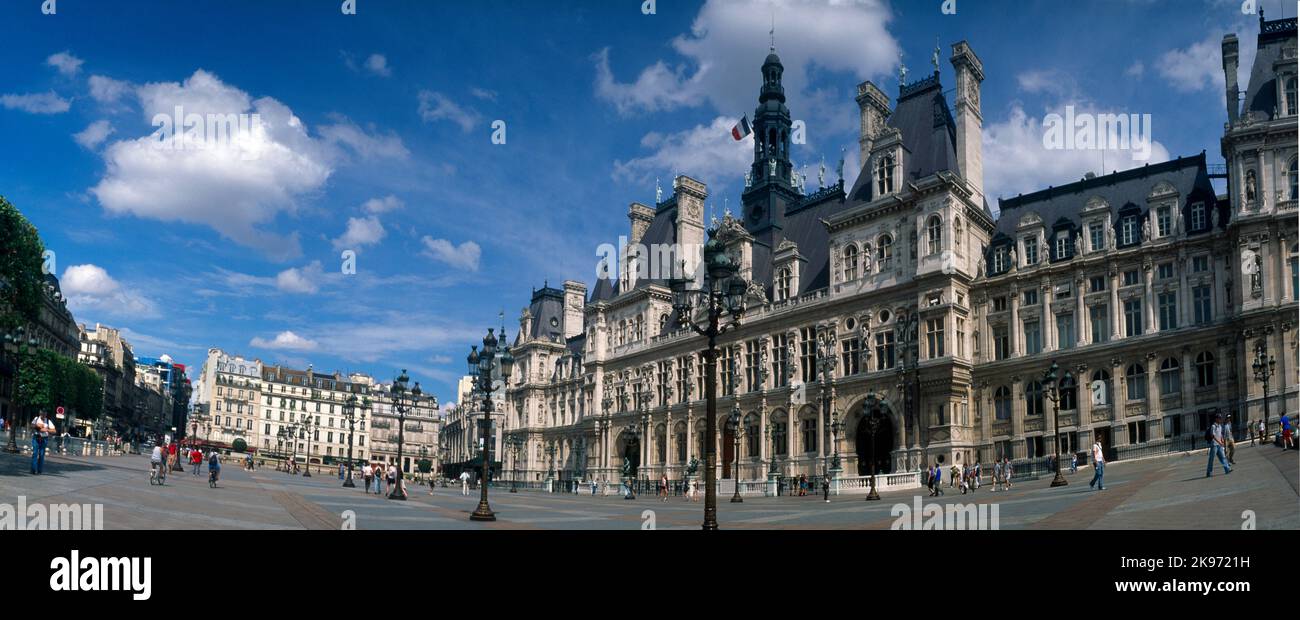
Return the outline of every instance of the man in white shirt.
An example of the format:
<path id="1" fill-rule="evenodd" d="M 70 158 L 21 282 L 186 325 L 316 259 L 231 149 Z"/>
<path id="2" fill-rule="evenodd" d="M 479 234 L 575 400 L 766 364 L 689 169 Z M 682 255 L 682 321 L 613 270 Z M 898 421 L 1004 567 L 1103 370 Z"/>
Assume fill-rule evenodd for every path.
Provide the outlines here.
<path id="1" fill-rule="evenodd" d="M 468 489 L 469 475 L 467 471 L 462 471 L 460 477 L 462 489 L 462 495 L 467 497 L 468 493 Z"/>
<path id="2" fill-rule="evenodd" d="M 43 474 L 44 458 L 50 432 L 54 430 L 53 425 L 46 416 L 44 412 L 40 411 L 30 424 L 32 450 L 31 473 L 35 475 Z"/>
<path id="3" fill-rule="evenodd" d="M 1103 478 L 1105 461 L 1104 458 L 1104 451 L 1099 439 L 1100 438 L 1096 438 L 1092 447 L 1092 453 L 1094 469 L 1095 470 L 1094 477 L 1090 483 L 1090 488 L 1096 487 L 1099 490 L 1104 490 L 1104 485 Z"/>
<path id="4" fill-rule="evenodd" d="M 1224 449 L 1224 432 L 1223 417 L 1220 415 L 1216 415 L 1214 424 L 1208 430 L 1207 437 L 1209 445 L 1206 476 L 1207 478 L 1212 476 L 1214 461 L 1216 456 L 1223 467 L 1225 475 L 1231 473 L 1231 469 L 1225 458 Z"/>

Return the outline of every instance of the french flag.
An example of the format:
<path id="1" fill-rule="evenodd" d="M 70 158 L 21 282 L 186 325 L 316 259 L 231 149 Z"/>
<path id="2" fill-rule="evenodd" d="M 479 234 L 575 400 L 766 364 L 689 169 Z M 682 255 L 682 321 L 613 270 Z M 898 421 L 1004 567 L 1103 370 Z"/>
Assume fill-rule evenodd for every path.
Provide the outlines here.
<path id="1" fill-rule="evenodd" d="M 734 126 L 731 131 L 731 134 L 735 141 L 739 141 L 743 139 L 751 133 L 752 131 L 746 116 L 742 116 L 741 121 Z"/>

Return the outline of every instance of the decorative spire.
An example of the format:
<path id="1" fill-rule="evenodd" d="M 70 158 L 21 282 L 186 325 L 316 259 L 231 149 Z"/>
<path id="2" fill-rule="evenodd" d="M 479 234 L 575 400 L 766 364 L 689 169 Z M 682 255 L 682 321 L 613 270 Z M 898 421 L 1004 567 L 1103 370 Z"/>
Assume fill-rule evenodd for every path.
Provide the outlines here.
<path id="1" fill-rule="evenodd" d="M 900 87 L 906 85 L 907 68 L 902 59 L 903 57 L 903 52 L 900 51 L 898 55 L 899 57 L 899 68 L 898 73 L 899 77 Z"/>
<path id="2" fill-rule="evenodd" d="M 939 39 L 936 36 L 936 44 L 932 54 L 931 60 L 933 68 L 935 73 L 939 73 L 940 69 L 939 61 L 940 63 L 940 54 Z"/>
<path id="3" fill-rule="evenodd" d="M 825 187 L 825 178 L 826 168 L 824 154 L 821 157 L 821 163 L 820 163 L 818 176 L 819 188 L 820 189 Z"/>
<path id="4" fill-rule="evenodd" d="M 774 11 L 774 7 L 771 16 L 771 29 L 769 33 L 770 37 L 770 51 L 775 52 L 775 38 L 774 34 L 775 28 Z M 1262 8 L 1261 10 L 1261 16 L 1262 14 Z"/>
<path id="5" fill-rule="evenodd" d="M 662 196 L 663 192 L 660 185 L 660 181 L 658 177 L 656 177 L 655 186 L 655 204 L 657 205 L 661 203 L 663 199 Z"/>

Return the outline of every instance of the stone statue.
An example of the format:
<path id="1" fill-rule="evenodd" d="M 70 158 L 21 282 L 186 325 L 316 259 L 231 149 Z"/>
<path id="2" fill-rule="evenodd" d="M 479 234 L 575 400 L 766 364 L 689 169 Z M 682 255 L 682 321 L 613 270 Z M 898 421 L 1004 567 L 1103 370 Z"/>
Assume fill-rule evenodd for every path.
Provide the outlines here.
<path id="1" fill-rule="evenodd" d="M 826 187 L 824 181 L 825 179 L 826 167 L 825 163 L 824 156 L 819 167 L 818 179 L 819 185 L 819 189 Z"/>
<path id="2" fill-rule="evenodd" d="M 1076 232 L 1073 241 L 1072 253 L 1077 254 L 1081 254 L 1083 251 L 1083 244 L 1082 240 L 1083 236 L 1082 229 Z"/>
<path id="3" fill-rule="evenodd" d="M 981 255 L 978 261 L 977 268 L 977 276 L 981 277 L 985 275 L 986 263 L 985 256 Z"/>
<path id="4" fill-rule="evenodd" d="M 1108 228 L 1105 231 L 1105 235 L 1107 247 L 1108 250 L 1113 251 L 1116 249 L 1116 243 L 1114 231 Z"/>
<path id="5" fill-rule="evenodd" d="M 745 187 L 748 188 L 752 186 L 752 172 L 747 171 L 745 174 Z"/>
<path id="6" fill-rule="evenodd" d="M 1014 246 L 1009 249 L 1010 265 L 1013 269 L 1018 266 L 1017 251 Z"/>
<path id="7" fill-rule="evenodd" d="M 657 205 L 663 202 L 663 192 L 658 178 L 656 178 L 656 186 L 655 190 L 656 194 L 655 204 Z"/>
<path id="8" fill-rule="evenodd" d="M 688 464 L 686 472 L 686 476 L 695 476 L 697 472 L 699 466 L 699 462 L 697 458 L 692 457 Z"/>
<path id="9" fill-rule="evenodd" d="M 1246 200 L 1247 204 L 1254 204 L 1256 197 L 1256 179 L 1254 171 L 1250 171 L 1247 175 L 1245 184 Z"/>
<path id="10" fill-rule="evenodd" d="M 1141 232 L 1142 238 L 1141 236 L 1142 241 L 1146 241 L 1150 239 L 1151 228 L 1149 219 L 1144 219 L 1142 226 Z"/>
<path id="11" fill-rule="evenodd" d="M 769 178 L 775 178 L 776 176 L 777 163 L 775 159 L 769 159 L 768 165 L 769 171 Z"/>

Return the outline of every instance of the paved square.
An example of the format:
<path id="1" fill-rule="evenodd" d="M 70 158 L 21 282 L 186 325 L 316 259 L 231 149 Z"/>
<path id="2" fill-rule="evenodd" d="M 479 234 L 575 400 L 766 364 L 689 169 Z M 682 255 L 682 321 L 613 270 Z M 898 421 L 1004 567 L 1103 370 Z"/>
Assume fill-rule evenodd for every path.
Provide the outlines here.
<path id="1" fill-rule="evenodd" d="M 172 472 L 165 487 L 149 486 L 147 457 L 49 457 L 45 476 L 29 475 L 28 459 L 0 454 L 0 502 L 15 504 L 20 494 L 30 503 L 103 503 L 106 529 L 339 529 L 346 511 L 353 511 L 356 529 L 640 529 L 652 518 L 655 529 L 699 529 L 704 502 L 691 503 L 678 496 L 664 503 L 647 494 L 632 502 L 615 495 L 597 497 L 492 488 L 489 499 L 499 521 L 475 524 L 467 519 L 478 503 L 477 491 L 462 497 L 459 488 L 409 486 L 410 501 L 400 503 L 341 486 L 336 474 L 325 471 L 308 479 L 264 468 L 250 474 L 234 464 L 224 467 L 221 487 L 211 490 L 206 483 L 206 467 L 199 476 Z M 1204 478 L 1205 451 L 1107 465 L 1107 491 L 1089 491 L 1090 468 L 1081 468 L 1064 488 L 1050 489 L 1050 478 L 1019 481 L 1011 491 L 992 492 L 987 484 L 972 496 L 947 487 L 944 497 L 930 499 L 926 490 L 882 494 L 880 502 L 866 502 L 861 495 L 832 496 L 829 505 L 819 496 L 767 498 L 750 496 L 740 505 L 719 497 L 719 524 L 724 529 L 887 529 L 895 520 L 890 510 L 899 503 L 911 506 L 918 494 L 923 502 L 997 504 L 1000 529 L 1240 529 L 1245 511 L 1253 511 L 1258 529 L 1300 529 L 1300 497 L 1297 493 L 1300 452 L 1244 445 L 1237 452 L 1238 465 L 1232 474 Z"/>

